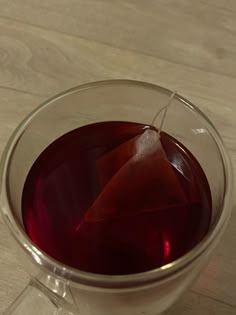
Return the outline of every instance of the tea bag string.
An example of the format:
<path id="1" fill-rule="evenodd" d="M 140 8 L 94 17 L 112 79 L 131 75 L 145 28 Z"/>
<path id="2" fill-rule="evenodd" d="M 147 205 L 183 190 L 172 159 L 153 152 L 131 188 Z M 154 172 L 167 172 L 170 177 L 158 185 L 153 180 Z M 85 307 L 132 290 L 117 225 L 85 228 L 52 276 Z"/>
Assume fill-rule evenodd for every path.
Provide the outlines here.
<path id="1" fill-rule="evenodd" d="M 158 135 L 160 139 L 160 136 L 163 126 L 167 113 L 168 109 L 172 102 L 177 92 L 178 91 L 173 91 L 169 99 L 167 104 L 157 112 L 153 118 L 151 125 L 154 126 L 154 124 L 156 120 L 160 113 L 164 110 L 164 112 L 161 122 L 160 126 L 158 130 Z"/>

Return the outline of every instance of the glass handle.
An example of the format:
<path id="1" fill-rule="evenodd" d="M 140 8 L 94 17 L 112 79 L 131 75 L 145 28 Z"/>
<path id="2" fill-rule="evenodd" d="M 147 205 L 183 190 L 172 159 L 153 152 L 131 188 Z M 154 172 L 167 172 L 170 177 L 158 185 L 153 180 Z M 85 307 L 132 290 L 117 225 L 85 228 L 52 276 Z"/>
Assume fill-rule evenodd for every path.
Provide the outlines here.
<path id="1" fill-rule="evenodd" d="M 21 293 L 16 299 L 2 315 L 43 315 L 41 314 L 48 315 L 76 315 L 75 311 L 67 310 L 63 307 L 63 300 L 45 287 L 39 283 L 37 281 L 31 281 L 25 289 Z"/>

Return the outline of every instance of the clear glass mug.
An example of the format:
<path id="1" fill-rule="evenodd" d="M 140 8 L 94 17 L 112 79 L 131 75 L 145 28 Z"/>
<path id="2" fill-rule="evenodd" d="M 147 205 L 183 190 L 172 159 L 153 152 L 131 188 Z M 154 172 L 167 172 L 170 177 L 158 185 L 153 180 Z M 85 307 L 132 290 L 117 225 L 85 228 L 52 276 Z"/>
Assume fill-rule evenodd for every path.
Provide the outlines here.
<path id="1" fill-rule="evenodd" d="M 189 252 L 177 260 L 154 270 L 137 274 L 118 276 L 107 276 L 83 272 L 69 267 L 47 255 L 33 244 L 26 234 L 22 223 L 21 208 L 21 199 L 24 182 L 28 172 L 34 162 L 39 155 L 49 144 L 62 135 L 71 130 L 87 124 L 103 121 L 130 121 L 144 123 L 151 123 L 154 116 L 168 101 L 172 91 L 150 84 L 141 82 L 124 80 L 112 80 L 83 85 L 67 91 L 47 101 L 28 116 L 20 125 L 9 140 L 1 160 L 0 180 L 0 203 L 5 222 L 16 241 L 19 255 L 23 258 L 31 277 L 29 285 L 4 314 L 42 314 L 72 314 L 93 315 L 126 315 L 154 315 L 159 314 L 166 310 L 190 285 L 206 264 L 216 245 L 221 237 L 229 217 L 232 203 L 233 180 L 230 160 L 220 137 L 213 125 L 200 110 L 180 95 L 176 94 L 169 109 L 164 125 L 164 130 L 184 144 L 193 153 L 200 163 L 208 179 L 211 189 L 213 205 L 213 214 L 210 230 L 201 242 Z M 156 126 L 160 124 L 161 114 L 156 119 Z"/>

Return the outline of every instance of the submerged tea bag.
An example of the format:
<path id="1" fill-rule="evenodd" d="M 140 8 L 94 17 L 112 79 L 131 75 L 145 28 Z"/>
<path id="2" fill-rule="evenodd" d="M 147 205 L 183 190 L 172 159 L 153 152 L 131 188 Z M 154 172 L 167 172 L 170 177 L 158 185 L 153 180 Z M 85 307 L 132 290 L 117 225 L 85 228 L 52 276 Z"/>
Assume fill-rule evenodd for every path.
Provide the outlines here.
<path id="1" fill-rule="evenodd" d="M 161 144 L 158 132 L 152 129 L 146 129 L 143 134 L 128 141 L 121 145 L 98 160 L 98 174 L 100 174 L 101 183 L 105 186 L 85 215 L 85 221 L 97 221 L 111 219 L 117 217 L 129 215 L 143 211 L 154 211 L 174 205 L 186 203 L 185 196 L 174 171 L 168 160 Z"/>
<path id="2" fill-rule="evenodd" d="M 168 104 L 164 108 L 164 113 L 159 130 L 151 126 L 147 127 L 141 135 L 136 136 L 120 145 L 100 158 L 97 162 L 97 174 L 102 188 L 100 193 L 92 205 L 85 214 L 84 221 L 98 221 L 111 219 L 117 217 L 140 213 L 144 211 L 155 211 L 170 207 L 177 204 L 184 204 L 186 201 L 185 195 L 174 171 L 166 156 L 165 152 L 160 140 L 161 130 L 168 108 L 174 97 L 175 91 L 168 100 Z M 157 113 L 153 119 L 152 124 L 154 124 L 155 120 L 159 113 Z"/>

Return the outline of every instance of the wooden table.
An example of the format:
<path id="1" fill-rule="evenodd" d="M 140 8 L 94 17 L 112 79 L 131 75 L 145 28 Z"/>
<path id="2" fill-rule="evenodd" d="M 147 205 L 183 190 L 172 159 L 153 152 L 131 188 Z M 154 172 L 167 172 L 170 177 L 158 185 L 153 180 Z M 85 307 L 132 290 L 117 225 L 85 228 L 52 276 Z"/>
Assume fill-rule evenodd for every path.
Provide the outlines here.
<path id="1" fill-rule="evenodd" d="M 234 167 L 236 163 L 236 0 L 208 0 L 195 1 L 183 0 L 20 0 L 0 0 L 0 151 L 2 151 L 9 136 L 22 118 L 44 100 L 70 87 L 92 81 L 115 78 L 135 79 L 150 82 L 175 90 L 199 106 L 212 120 L 222 135 L 231 154 Z M 222 241 L 208 267 L 194 286 L 167 314 L 172 315 L 208 315 L 236 314 L 236 211 L 235 206 L 229 225 Z M 13 243 L 1 218 L 0 225 L 0 313 L 16 297 L 28 281 L 28 275 L 14 253 Z"/>

